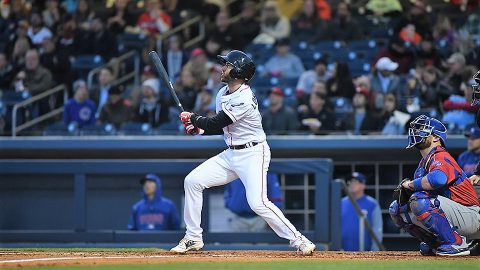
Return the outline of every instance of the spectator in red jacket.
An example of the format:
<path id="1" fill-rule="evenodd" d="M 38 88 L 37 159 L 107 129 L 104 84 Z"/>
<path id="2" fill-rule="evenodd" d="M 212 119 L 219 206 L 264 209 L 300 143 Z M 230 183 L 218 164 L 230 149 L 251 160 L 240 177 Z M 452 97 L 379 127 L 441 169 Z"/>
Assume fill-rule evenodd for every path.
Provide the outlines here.
<path id="1" fill-rule="evenodd" d="M 162 33 L 168 31 L 171 27 L 171 18 L 163 9 L 163 0 L 147 0 L 146 3 L 146 7 L 145 12 L 141 14 L 137 22 L 137 26 L 143 31 L 149 34 L 157 34 Z"/>

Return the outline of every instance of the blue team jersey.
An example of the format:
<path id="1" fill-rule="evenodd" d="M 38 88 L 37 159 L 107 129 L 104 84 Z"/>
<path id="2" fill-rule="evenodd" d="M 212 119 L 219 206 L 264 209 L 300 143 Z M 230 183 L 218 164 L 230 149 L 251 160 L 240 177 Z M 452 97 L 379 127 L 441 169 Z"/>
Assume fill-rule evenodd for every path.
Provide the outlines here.
<path id="1" fill-rule="evenodd" d="M 156 179 L 157 187 L 156 194 L 153 200 L 149 200 L 144 193 L 144 198 L 138 202 L 132 207 L 132 211 L 128 227 L 129 230 L 180 230 L 180 222 L 178 212 L 172 201 L 161 196 L 161 184 L 160 179 Z"/>
<path id="2" fill-rule="evenodd" d="M 343 197 L 341 202 L 342 234 L 342 249 L 346 251 L 359 251 L 359 219 L 352 204 L 347 197 Z M 373 198 L 367 195 L 363 196 L 356 201 L 366 216 L 368 221 L 372 226 L 377 236 L 381 238 L 382 226 L 382 222 L 380 208 L 378 202 Z M 365 244 L 364 251 L 369 251 L 373 249 L 372 240 L 366 228 L 365 231 Z"/>
<path id="3" fill-rule="evenodd" d="M 89 125 L 93 125 L 95 122 L 95 118 L 96 106 L 94 102 L 89 99 L 82 103 L 77 103 L 76 99 L 71 99 L 64 105 L 64 123 L 67 125 L 73 122 L 77 123 L 79 127 L 81 127 Z"/>
<path id="4" fill-rule="evenodd" d="M 459 157 L 458 158 L 458 164 L 467 175 L 469 177 L 473 175 L 476 169 L 476 167 L 480 160 L 480 153 L 476 153 L 472 151 L 466 151 L 462 153 L 461 153 Z"/>
<path id="5" fill-rule="evenodd" d="M 240 179 L 237 179 L 226 185 L 225 192 L 224 191 L 225 206 L 234 213 L 242 217 L 253 217 L 257 215 L 253 211 L 248 204 L 246 196 L 246 191 L 244 186 Z M 281 192 L 279 182 L 276 174 L 267 173 L 267 193 L 268 199 L 278 207 L 281 208 L 282 200 Z"/>

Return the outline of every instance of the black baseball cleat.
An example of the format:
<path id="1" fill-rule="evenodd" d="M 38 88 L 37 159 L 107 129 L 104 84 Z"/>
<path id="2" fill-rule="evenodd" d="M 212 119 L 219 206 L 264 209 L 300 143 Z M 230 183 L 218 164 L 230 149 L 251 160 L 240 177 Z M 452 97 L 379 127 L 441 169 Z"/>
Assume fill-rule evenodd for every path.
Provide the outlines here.
<path id="1" fill-rule="evenodd" d="M 480 239 L 475 239 L 470 242 L 468 246 L 469 246 L 470 254 L 472 256 L 480 256 Z"/>

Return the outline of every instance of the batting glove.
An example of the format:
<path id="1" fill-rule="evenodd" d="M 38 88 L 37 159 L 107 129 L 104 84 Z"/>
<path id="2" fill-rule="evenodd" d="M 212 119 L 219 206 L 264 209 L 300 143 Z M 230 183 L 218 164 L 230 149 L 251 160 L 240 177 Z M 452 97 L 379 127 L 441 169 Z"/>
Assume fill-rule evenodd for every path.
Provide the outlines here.
<path id="1" fill-rule="evenodd" d="M 183 111 L 185 112 L 181 112 L 180 117 L 181 120 L 184 125 L 191 124 L 191 118 L 194 114 L 194 113 Z"/>
<path id="2" fill-rule="evenodd" d="M 189 135 L 200 135 L 204 133 L 204 130 L 200 128 L 196 127 L 192 124 L 191 123 L 187 123 L 185 124 L 184 125 L 185 133 Z"/>

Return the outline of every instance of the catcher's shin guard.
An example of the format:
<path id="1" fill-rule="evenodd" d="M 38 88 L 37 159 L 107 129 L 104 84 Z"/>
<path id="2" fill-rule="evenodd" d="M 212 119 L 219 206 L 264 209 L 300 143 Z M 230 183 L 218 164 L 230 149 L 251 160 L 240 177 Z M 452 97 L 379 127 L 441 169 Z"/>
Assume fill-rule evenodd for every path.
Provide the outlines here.
<path id="1" fill-rule="evenodd" d="M 389 210 L 390 215 L 396 226 L 401 229 L 408 233 L 420 241 L 425 243 L 431 247 L 435 247 L 439 245 L 436 239 L 435 235 L 428 231 L 427 231 L 416 225 L 408 222 L 409 216 L 407 212 L 409 206 L 405 205 L 399 208 L 397 201 L 393 201 L 390 205 Z M 403 219 L 402 214 L 407 218 L 407 222 Z"/>
<path id="2" fill-rule="evenodd" d="M 416 219 L 420 222 L 427 228 L 429 232 L 436 236 L 438 241 L 441 244 L 453 244 L 457 242 L 460 237 L 452 228 L 445 216 L 444 212 L 439 208 L 440 204 L 440 201 L 436 199 L 434 205 L 430 202 L 430 198 L 426 192 L 415 192 L 411 197 L 409 205 L 412 212 L 416 217 Z"/>

